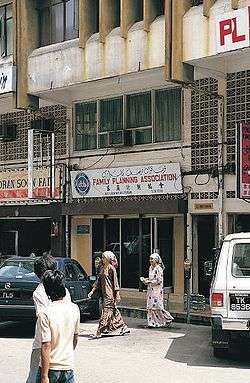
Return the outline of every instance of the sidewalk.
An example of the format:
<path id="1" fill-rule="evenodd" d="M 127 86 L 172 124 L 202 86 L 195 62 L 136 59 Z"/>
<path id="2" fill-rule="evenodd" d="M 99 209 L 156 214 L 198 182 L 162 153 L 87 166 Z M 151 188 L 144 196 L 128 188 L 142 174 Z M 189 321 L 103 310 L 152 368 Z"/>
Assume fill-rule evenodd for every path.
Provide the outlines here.
<path id="1" fill-rule="evenodd" d="M 139 304 L 137 307 L 131 305 L 125 304 L 127 305 L 123 305 L 119 306 L 119 310 L 121 311 L 122 315 L 129 317 L 145 319 L 147 318 L 147 312 L 145 308 L 146 307 L 139 307 Z M 211 314 L 210 311 L 209 306 L 204 310 L 192 310 L 191 312 L 190 319 L 190 323 L 195 324 L 206 325 L 210 325 L 210 318 Z M 186 312 L 183 311 L 171 310 L 171 314 L 176 322 L 186 322 Z"/>

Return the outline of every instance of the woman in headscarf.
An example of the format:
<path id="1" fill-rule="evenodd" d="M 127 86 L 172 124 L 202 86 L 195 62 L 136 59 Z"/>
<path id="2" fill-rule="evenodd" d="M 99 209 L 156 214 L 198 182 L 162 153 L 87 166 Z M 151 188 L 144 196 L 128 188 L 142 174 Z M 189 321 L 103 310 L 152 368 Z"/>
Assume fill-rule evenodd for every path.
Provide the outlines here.
<path id="1" fill-rule="evenodd" d="M 124 322 L 119 310 L 118 311 L 117 304 L 121 300 L 119 292 L 119 287 L 116 269 L 118 267 L 118 263 L 115 255 L 110 251 L 105 251 L 102 255 L 102 267 L 95 283 L 92 290 L 89 294 L 89 299 L 93 294 L 97 290 L 101 291 L 103 299 L 103 305 L 101 317 L 99 323 L 98 329 L 96 334 L 96 338 L 100 338 L 104 334 L 108 334 L 110 333 L 119 335 L 123 335 L 130 332 L 127 326 Z"/>
<path id="2" fill-rule="evenodd" d="M 140 278 L 143 283 L 148 286 L 147 291 L 147 315 L 148 327 L 159 327 L 168 326 L 172 323 L 173 318 L 169 312 L 164 309 L 163 296 L 163 274 L 164 266 L 161 258 L 158 253 L 154 253 L 150 255 L 149 262 L 150 260 L 149 277 L 147 278 Z"/>

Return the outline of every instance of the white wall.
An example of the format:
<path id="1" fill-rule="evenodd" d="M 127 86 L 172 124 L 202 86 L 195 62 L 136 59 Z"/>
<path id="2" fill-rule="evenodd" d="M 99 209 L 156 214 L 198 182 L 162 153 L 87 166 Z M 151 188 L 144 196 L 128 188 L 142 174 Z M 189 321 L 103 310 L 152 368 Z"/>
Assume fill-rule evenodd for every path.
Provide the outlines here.
<path id="1" fill-rule="evenodd" d="M 165 21 L 164 16 L 160 16 L 153 21 L 148 32 L 143 29 L 143 22 L 136 23 L 130 28 L 126 39 L 122 38 L 120 28 L 114 28 L 106 38 L 105 43 L 100 42 L 98 33 L 91 36 L 87 42 L 85 49 L 79 48 L 79 39 L 72 40 L 61 43 L 39 48 L 33 51 L 29 58 L 28 67 L 28 76 L 29 92 L 34 94 L 46 90 L 64 87 L 84 81 L 97 79 L 134 72 L 141 70 L 164 66 L 165 54 Z"/>
<path id="2" fill-rule="evenodd" d="M 217 0 L 211 8 L 210 10 L 209 17 L 203 16 L 203 6 L 201 5 L 193 7 L 186 13 L 183 19 L 183 29 L 184 27 L 183 43 L 184 61 L 186 62 L 200 58 L 215 55 L 216 51 L 215 20 L 217 16 L 225 14 L 227 12 L 232 12 L 231 4 L 231 0 Z M 250 5 L 250 0 L 241 0 L 239 3 L 239 8 L 243 8 Z"/>

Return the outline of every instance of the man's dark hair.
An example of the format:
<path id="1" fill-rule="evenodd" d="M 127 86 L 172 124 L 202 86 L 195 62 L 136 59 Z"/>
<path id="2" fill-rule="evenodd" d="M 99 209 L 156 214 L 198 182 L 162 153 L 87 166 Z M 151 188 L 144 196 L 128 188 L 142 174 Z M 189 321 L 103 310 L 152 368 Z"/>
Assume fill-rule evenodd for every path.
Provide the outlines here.
<path id="1" fill-rule="evenodd" d="M 64 283 L 64 275 L 62 271 L 56 270 L 53 271 L 49 270 L 48 272 L 47 270 L 43 276 L 42 280 L 47 296 L 53 301 L 59 300 L 65 297 L 66 293 L 66 291 Z"/>
<path id="2" fill-rule="evenodd" d="M 57 266 L 55 259 L 50 255 L 44 255 L 46 256 L 39 257 L 34 263 L 34 271 L 40 280 L 44 274 L 47 270 L 55 270 Z"/>

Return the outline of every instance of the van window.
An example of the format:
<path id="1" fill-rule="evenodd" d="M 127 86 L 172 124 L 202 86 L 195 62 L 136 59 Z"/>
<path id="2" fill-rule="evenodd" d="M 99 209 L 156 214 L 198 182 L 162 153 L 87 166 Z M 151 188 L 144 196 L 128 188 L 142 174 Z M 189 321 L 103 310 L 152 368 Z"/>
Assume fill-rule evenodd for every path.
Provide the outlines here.
<path id="1" fill-rule="evenodd" d="M 236 277 L 250 277 L 250 243 L 239 243 L 235 245 L 234 246 L 233 252 L 232 269 L 232 275 Z"/>

